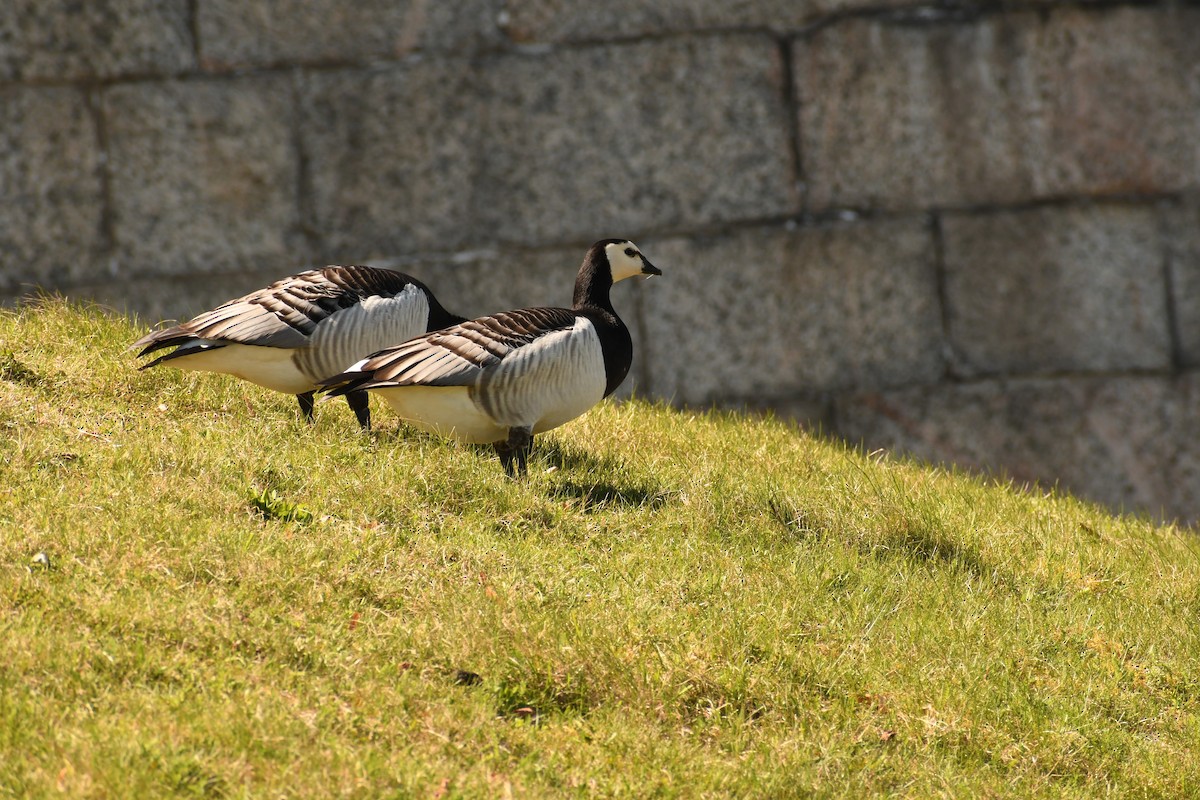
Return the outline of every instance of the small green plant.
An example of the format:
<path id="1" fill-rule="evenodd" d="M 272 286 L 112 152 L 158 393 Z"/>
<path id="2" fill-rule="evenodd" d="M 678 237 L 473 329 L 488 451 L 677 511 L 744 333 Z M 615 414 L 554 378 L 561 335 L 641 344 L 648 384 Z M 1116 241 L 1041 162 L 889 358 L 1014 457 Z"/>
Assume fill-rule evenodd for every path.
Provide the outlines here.
<path id="1" fill-rule="evenodd" d="M 41 386 L 44 382 L 44 378 L 38 373 L 21 362 L 12 351 L 7 349 L 0 351 L 0 380 L 23 384 L 29 386 Z"/>
<path id="2" fill-rule="evenodd" d="M 257 492 L 253 489 L 249 490 L 249 501 L 253 509 L 260 513 L 264 519 L 270 521 L 295 522 L 301 524 L 308 524 L 314 521 L 315 514 L 300 504 L 288 500 L 280 495 L 273 488 L 267 488 Z"/>

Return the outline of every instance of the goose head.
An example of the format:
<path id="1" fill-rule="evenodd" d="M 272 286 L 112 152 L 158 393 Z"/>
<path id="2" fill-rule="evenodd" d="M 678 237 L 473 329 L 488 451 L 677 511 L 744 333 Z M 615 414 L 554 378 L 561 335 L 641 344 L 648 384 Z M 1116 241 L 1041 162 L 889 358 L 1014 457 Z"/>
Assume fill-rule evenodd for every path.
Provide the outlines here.
<path id="1" fill-rule="evenodd" d="M 639 275 L 647 277 L 655 275 L 662 275 L 662 271 L 647 260 L 635 244 L 628 240 L 610 239 L 599 242 L 593 247 L 601 247 L 607 260 L 613 283 Z"/>
<path id="2" fill-rule="evenodd" d="M 647 260 L 633 243 L 624 239 L 604 239 L 593 244 L 589 249 L 577 278 L 574 295 L 575 308 L 590 307 L 600 308 L 614 313 L 608 292 L 617 281 L 636 276 L 662 275 L 661 271 Z"/>

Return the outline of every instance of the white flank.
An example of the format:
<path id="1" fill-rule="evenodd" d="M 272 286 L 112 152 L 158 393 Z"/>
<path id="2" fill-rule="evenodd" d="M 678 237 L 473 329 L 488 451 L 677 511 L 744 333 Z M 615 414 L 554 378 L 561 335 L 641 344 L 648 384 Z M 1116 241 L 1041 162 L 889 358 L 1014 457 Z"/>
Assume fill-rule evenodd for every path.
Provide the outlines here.
<path id="1" fill-rule="evenodd" d="M 167 365 L 184 370 L 229 374 L 272 390 L 292 394 L 300 394 L 316 388 L 315 383 L 298 368 L 293 359 L 293 350 L 238 344 L 225 344 L 221 346 L 170 359 Z"/>
<path id="2" fill-rule="evenodd" d="M 372 390 L 386 400 L 399 416 L 426 430 L 472 443 L 488 443 L 507 439 L 509 427 L 529 427 L 536 434 L 556 427 L 584 413 L 603 398 L 606 380 L 602 350 L 593 323 L 580 316 L 572 329 L 551 333 L 511 352 L 497 365 L 477 372 L 473 385 L 444 387 L 417 385 L 398 386 Z"/>
<path id="3" fill-rule="evenodd" d="M 475 400 L 504 428 L 530 426 L 535 434 L 554 428 L 584 413 L 603 398 L 606 381 L 603 353 L 593 324 L 587 318 L 579 317 L 572 329 L 549 334 L 511 353 L 496 367 L 487 371 L 477 385 Z"/>
<path id="4" fill-rule="evenodd" d="M 507 439 L 507 429 L 499 426 L 477 406 L 470 396 L 470 388 L 461 386 L 439 387 L 412 385 L 371 390 L 385 400 L 396 414 L 420 429 L 466 442 L 481 444 Z"/>

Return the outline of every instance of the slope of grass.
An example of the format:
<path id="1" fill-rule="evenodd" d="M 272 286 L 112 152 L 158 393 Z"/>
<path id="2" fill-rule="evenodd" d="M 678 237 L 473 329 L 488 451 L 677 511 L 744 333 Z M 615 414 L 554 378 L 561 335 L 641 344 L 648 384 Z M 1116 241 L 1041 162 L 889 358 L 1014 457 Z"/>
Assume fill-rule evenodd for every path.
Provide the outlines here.
<path id="1" fill-rule="evenodd" d="M 0 317 L 0 796 L 473 797 L 637 796 L 1184 797 L 1200 793 L 1200 571 L 1189 533 L 1107 513 L 1069 498 L 1025 493 L 950 472 L 864 455 L 781 423 L 723 414 L 692 415 L 641 402 L 606 404 L 541 440 L 528 482 L 509 482 L 490 453 L 412 433 L 376 405 L 377 432 L 362 435 L 344 404 L 322 404 L 314 426 L 302 423 L 292 400 L 230 379 L 161 369 L 139 373 L 125 347 L 138 332 L 126 319 L 53 301 Z"/>

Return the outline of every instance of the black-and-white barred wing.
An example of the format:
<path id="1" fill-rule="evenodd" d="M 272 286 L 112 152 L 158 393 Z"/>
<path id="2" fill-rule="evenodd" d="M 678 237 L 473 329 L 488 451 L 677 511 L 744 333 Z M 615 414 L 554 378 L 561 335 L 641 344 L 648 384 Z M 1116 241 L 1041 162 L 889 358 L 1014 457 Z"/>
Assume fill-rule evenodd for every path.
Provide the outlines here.
<path id="1" fill-rule="evenodd" d="M 175 327 L 153 332 L 135 342 L 133 347 L 145 347 L 141 355 L 188 340 L 197 339 L 271 347 L 302 348 L 317 326 L 331 315 L 373 296 L 392 297 L 414 282 L 411 277 L 395 271 L 357 266 L 331 266 L 302 272 L 282 279 L 242 297 L 232 300 Z"/>
<path id="2" fill-rule="evenodd" d="M 355 372 L 370 374 L 370 378 L 358 388 L 413 385 L 443 386 L 472 385 L 482 371 L 497 364 L 511 353 L 550 333 L 572 328 L 577 316 L 570 310 L 558 308 L 527 308 L 479 318 L 415 338 L 399 346 L 377 353 L 354 367 Z"/>

